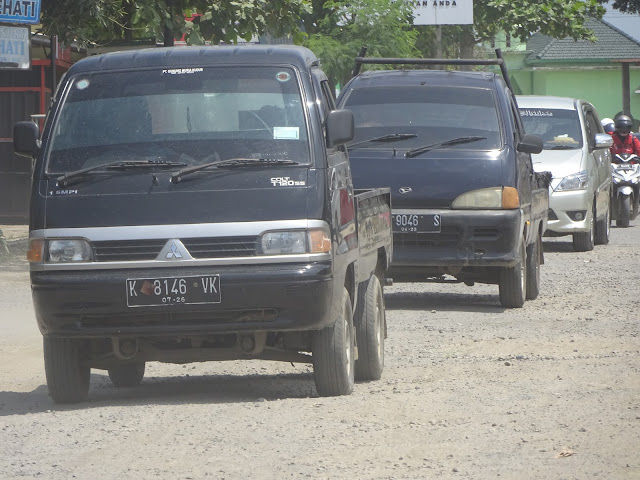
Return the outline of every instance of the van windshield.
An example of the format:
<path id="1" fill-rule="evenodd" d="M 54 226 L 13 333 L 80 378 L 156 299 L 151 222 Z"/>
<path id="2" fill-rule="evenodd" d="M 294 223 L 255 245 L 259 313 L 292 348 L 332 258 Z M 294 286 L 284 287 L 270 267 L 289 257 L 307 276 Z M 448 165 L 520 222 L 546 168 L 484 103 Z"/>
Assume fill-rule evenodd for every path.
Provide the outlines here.
<path id="1" fill-rule="evenodd" d="M 304 164 L 310 161 L 306 121 L 297 77 L 293 69 L 280 67 L 226 67 L 154 69 L 79 75 L 72 79 L 54 123 L 48 151 L 47 173 L 66 172 L 111 162 L 145 160 L 157 162 L 182 162 L 193 166 L 217 158 L 249 158 L 293 161 Z"/>
<path id="2" fill-rule="evenodd" d="M 473 142 L 456 144 L 447 148 L 460 149 L 487 150 L 501 148 L 502 142 L 500 125 L 495 98 L 491 90 L 480 88 L 427 86 L 401 87 L 358 87 L 348 94 L 343 106 L 353 111 L 356 129 L 353 144 L 386 135 L 397 135 L 404 136 L 400 141 L 362 144 L 361 148 L 396 148 L 409 149 L 462 137 L 484 137 L 484 139 Z"/>
<path id="3" fill-rule="evenodd" d="M 526 133 L 538 135 L 543 139 L 543 149 L 547 150 L 570 149 L 580 149 L 583 145 L 580 122 L 577 111 L 566 109 L 526 108 L 521 108 L 520 113 L 525 129 Z"/>

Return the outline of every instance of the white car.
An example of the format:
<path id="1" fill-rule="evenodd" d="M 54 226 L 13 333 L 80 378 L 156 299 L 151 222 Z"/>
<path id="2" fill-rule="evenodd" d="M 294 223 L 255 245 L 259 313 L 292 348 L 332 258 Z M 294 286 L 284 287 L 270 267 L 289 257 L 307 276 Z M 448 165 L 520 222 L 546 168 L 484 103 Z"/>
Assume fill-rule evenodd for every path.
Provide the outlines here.
<path id="1" fill-rule="evenodd" d="M 595 245 L 608 243 L 610 230 L 610 203 L 612 183 L 611 160 L 609 148 L 612 144 L 611 136 L 603 131 L 596 109 L 588 102 L 576 98 L 545 96 L 516 96 L 526 133 L 540 135 L 544 141 L 543 151 L 534 158 L 534 168 L 536 172 L 551 171 L 553 178 L 550 185 L 549 210 L 546 236 L 572 235 L 574 251 L 590 251 Z"/>

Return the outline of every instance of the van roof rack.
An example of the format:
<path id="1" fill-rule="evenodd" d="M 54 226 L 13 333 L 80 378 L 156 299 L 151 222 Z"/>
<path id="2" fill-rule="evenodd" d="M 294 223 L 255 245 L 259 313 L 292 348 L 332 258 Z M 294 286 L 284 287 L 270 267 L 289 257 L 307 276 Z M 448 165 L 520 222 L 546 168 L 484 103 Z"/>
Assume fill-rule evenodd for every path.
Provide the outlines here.
<path id="1" fill-rule="evenodd" d="M 453 59 L 431 58 L 382 58 L 370 57 L 366 58 L 367 47 L 362 47 L 359 54 L 356 58 L 354 68 L 352 72 L 352 77 L 358 75 L 363 64 L 367 64 L 410 65 L 499 65 L 503 77 L 507 85 L 512 92 L 513 90 L 502 53 L 500 48 L 495 50 L 496 54 L 496 59 Z"/>

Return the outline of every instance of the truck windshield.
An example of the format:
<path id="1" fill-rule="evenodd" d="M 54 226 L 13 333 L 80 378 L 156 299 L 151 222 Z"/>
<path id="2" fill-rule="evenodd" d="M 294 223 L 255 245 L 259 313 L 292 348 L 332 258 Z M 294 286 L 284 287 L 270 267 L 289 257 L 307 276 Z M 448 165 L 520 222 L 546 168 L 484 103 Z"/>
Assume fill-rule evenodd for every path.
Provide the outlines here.
<path id="1" fill-rule="evenodd" d="M 348 94 L 344 106 L 354 113 L 356 131 L 353 144 L 388 134 L 401 134 L 405 136 L 402 142 L 361 144 L 358 148 L 394 148 L 411 149 L 453 138 L 466 137 L 484 137 L 476 142 L 459 143 L 448 148 L 453 149 L 464 149 L 485 150 L 501 148 L 502 142 L 501 132 L 495 99 L 491 90 L 479 88 L 427 86 L 401 87 L 376 87 L 356 88 Z"/>
<path id="2" fill-rule="evenodd" d="M 583 145 L 580 122 L 577 111 L 565 109 L 527 108 L 521 108 L 520 113 L 525 129 L 526 133 L 538 135 L 543 139 L 543 149 L 548 150 L 580 149 Z"/>
<path id="3" fill-rule="evenodd" d="M 167 162 L 189 160 L 189 165 L 196 165 L 215 154 L 220 158 L 249 158 L 287 160 L 301 164 L 309 163 L 310 157 L 306 123 L 298 80 L 294 69 L 279 67 L 226 67 L 155 69 L 77 75 L 71 80 L 55 120 L 48 149 L 47 173 L 62 173 L 115 161 L 142 161 Z"/>

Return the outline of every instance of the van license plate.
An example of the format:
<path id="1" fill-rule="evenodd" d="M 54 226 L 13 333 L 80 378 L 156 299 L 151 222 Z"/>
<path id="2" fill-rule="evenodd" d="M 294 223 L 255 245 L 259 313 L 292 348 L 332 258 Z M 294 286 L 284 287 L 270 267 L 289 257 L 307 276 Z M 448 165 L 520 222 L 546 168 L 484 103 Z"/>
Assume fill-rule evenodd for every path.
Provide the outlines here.
<path id="1" fill-rule="evenodd" d="M 146 278 L 126 279 L 126 295 L 128 307 L 155 306 L 221 303 L 220 278 L 219 274 L 212 275 L 180 277 Z"/>
<path id="2" fill-rule="evenodd" d="M 441 214 L 393 214 L 393 233 L 440 233 L 441 229 Z"/>

